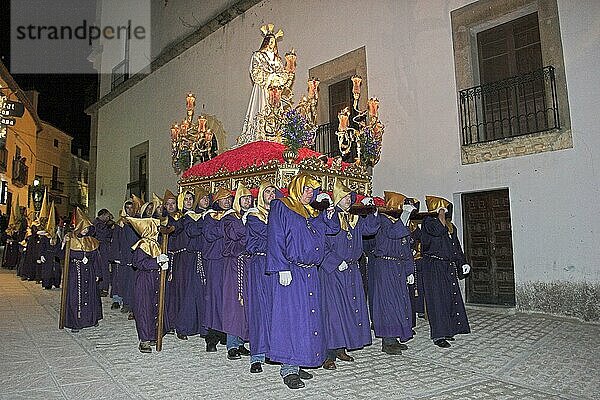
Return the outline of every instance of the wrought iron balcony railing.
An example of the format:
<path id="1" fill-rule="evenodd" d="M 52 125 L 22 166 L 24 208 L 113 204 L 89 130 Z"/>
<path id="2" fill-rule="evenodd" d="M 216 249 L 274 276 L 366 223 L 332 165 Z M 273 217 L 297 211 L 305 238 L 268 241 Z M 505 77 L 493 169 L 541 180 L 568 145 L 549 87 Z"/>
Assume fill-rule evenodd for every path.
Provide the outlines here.
<path id="1" fill-rule="evenodd" d="M 5 147 L 1 147 L 3 148 L 0 148 L 0 172 L 5 172 L 7 171 L 8 151 Z"/>
<path id="2" fill-rule="evenodd" d="M 12 166 L 12 180 L 13 184 L 21 187 L 27 185 L 28 173 L 28 167 L 25 162 L 21 159 L 14 159 Z"/>
<path id="3" fill-rule="evenodd" d="M 548 66 L 541 69 L 519 76 L 459 91 L 462 144 L 467 145 L 486 142 L 556 129 L 560 128 L 560 123 L 554 67 Z"/>
<path id="4" fill-rule="evenodd" d="M 327 124 L 319 125 L 315 137 L 314 150 L 330 157 L 337 157 L 342 155 L 339 146 L 338 137 L 336 134 L 337 125 L 328 122 Z M 350 152 L 344 157 L 344 161 L 353 162 L 358 156 L 356 144 L 353 142 Z"/>

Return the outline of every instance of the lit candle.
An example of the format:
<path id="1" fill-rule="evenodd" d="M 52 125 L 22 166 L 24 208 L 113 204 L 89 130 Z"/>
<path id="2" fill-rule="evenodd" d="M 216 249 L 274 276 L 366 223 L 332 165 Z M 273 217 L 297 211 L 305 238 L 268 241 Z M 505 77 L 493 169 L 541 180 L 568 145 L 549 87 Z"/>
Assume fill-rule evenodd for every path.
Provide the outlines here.
<path id="1" fill-rule="evenodd" d="M 181 125 L 180 126 L 180 133 L 184 134 L 184 135 L 186 134 L 189 127 L 189 123 L 186 118 L 186 120 L 182 121 Z"/>
<path id="2" fill-rule="evenodd" d="M 291 73 L 295 73 L 297 56 L 294 49 L 291 50 L 291 51 L 285 54 L 286 65 L 285 68 L 287 72 Z"/>
<path id="3" fill-rule="evenodd" d="M 207 119 L 203 116 L 202 115 L 198 117 L 198 131 L 203 132 L 206 130 L 206 125 Z"/>
<path id="4" fill-rule="evenodd" d="M 338 131 L 341 132 L 346 131 L 348 127 L 349 121 L 349 115 L 348 110 L 346 107 L 345 109 L 339 112 L 338 115 L 339 124 L 338 127 Z"/>
<path id="5" fill-rule="evenodd" d="M 360 94 L 360 90 L 362 81 L 362 78 L 358 75 L 354 75 L 351 79 L 353 83 L 353 88 L 352 90 L 353 94 L 357 95 Z"/>
<path id="6" fill-rule="evenodd" d="M 315 78 L 310 78 L 307 83 L 308 87 L 308 97 L 309 99 L 318 98 L 318 92 L 319 80 Z"/>
<path id="7" fill-rule="evenodd" d="M 179 129 L 179 127 L 177 123 L 176 123 L 171 126 L 171 138 L 173 142 L 176 142 L 178 137 Z"/>
<path id="8" fill-rule="evenodd" d="M 195 107 L 195 96 L 193 93 L 189 92 L 187 95 L 186 102 L 186 108 L 189 112 L 189 110 L 193 110 Z"/>
<path id="9" fill-rule="evenodd" d="M 378 114 L 379 101 L 378 98 L 374 97 L 368 100 L 368 106 L 369 116 L 372 118 L 376 117 Z"/>

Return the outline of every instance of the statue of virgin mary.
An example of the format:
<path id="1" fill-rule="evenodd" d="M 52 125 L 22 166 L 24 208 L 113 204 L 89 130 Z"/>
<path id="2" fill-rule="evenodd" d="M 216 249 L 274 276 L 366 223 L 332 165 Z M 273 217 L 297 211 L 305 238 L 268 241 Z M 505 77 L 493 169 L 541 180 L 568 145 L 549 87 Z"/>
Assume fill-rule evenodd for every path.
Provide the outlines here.
<path id="1" fill-rule="evenodd" d="M 253 87 L 241 135 L 237 139 L 238 146 L 252 142 L 262 140 L 275 140 L 275 138 L 267 134 L 261 123 L 268 111 L 269 105 L 269 95 L 268 91 L 269 87 L 285 87 L 293 81 L 294 74 L 285 70 L 282 60 L 278 53 L 277 44 L 277 40 L 283 37 L 283 32 L 281 29 L 275 33 L 273 31 L 274 25 L 268 24 L 261 27 L 264 38 L 258 51 L 253 52 L 249 69 Z"/>

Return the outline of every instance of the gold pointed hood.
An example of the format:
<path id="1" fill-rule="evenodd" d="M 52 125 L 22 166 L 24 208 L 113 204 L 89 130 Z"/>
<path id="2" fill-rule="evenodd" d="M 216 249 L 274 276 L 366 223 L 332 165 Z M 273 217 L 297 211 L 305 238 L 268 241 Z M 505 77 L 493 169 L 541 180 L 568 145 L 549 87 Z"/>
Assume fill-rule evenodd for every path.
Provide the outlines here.
<path id="1" fill-rule="evenodd" d="M 255 216 L 265 223 L 268 223 L 268 217 L 269 209 L 266 204 L 264 198 L 264 193 L 267 188 L 272 187 L 276 189 L 275 185 L 268 181 L 262 181 L 259 187 L 258 193 L 257 206 L 257 211 L 249 214 Z"/>
<path id="2" fill-rule="evenodd" d="M 53 200 L 50 206 L 49 211 L 48 220 L 45 229 L 48 235 L 51 239 L 55 239 L 56 237 L 56 226 L 55 205 Z"/>
<path id="3" fill-rule="evenodd" d="M 84 236 L 80 237 L 79 235 L 84 229 L 93 226 L 90 220 L 84 212 L 78 207 L 77 207 L 75 211 L 75 227 L 72 233 L 71 237 L 70 250 L 84 251 L 88 252 L 96 250 L 99 246 L 98 240 L 90 236 Z"/>
<path id="4" fill-rule="evenodd" d="M 293 177 L 288 185 L 288 197 L 283 198 L 281 201 L 291 210 L 306 218 L 318 216 L 319 211 L 308 205 L 304 205 L 300 200 L 305 187 L 309 187 L 313 189 L 319 189 L 321 186 L 319 181 L 315 177 L 303 172 Z"/>
<path id="5" fill-rule="evenodd" d="M 134 208 L 134 215 L 139 215 L 144 202 L 140 197 L 138 197 L 134 194 L 131 195 L 131 200 L 133 204 Z"/>
<path id="6" fill-rule="evenodd" d="M 158 230 L 160 224 L 160 220 L 153 218 L 136 218 L 128 217 L 127 219 L 133 228 L 141 237 L 131 248 L 133 250 L 139 248 L 153 258 L 158 256 L 161 252 L 160 246 L 157 240 L 159 231 Z"/>
<path id="7" fill-rule="evenodd" d="M 437 212 L 442 208 L 446 209 L 447 210 L 450 203 L 449 201 L 441 197 L 433 196 L 426 196 L 426 204 L 428 212 Z"/>
<path id="8" fill-rule="evenodd" d="M 343 210 L 339 207 L 337 207 L 338 216 L 340 221 L 340 228 L 345 231 L 349 231 L 351 227 L 353 230 L 360 219 L 358 215 L 349 214 L 347 210 Z M 345 197 L 354 193 L 338 179 L 334 180 L 333 197 L 333 202 L 335 206 L 338 206 L 339 202 Z"/>
<path id="9" fill-rule="evenodd" d="M 241 218 L 244 212 L 241 208 L 240 201 L 241 197 L 248 196 L 252 196 L 251 192 L 248 188 L 247 189 L 243 183 L 239 183 L 238 187 L 237 187 L 233 203 L 233 208 L 235 211 L 235 215 L 239 218 Z"/>

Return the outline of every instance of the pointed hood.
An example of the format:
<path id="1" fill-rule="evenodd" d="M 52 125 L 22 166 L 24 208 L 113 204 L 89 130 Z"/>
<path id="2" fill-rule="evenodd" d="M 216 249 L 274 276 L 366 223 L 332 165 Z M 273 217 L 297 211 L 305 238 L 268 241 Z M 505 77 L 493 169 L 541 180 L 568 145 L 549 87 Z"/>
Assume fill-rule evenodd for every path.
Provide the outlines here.
<path id="1" fill-rule="evenodd" d="M 47 191 L 45 188 L 43 198 L 38 216 L 38 221 L 42 222 L 43 221 L 47 221 L 47 219 L 49 215 L 49 209 L 47 195 Z"/>
<path id="2" fill-rule="evenodd" d="M 305 187 L 309 187 L 315 190 L 321 187 L 320 182 L 315 177 L 303 172 L 293 177 L 288 186 L 288 197 L 283 198 L 281 201 L 291 210 L 306 218 L 318 216 L 319 211 L 308 205 L 304 205 L 300 200 Z"/>
<path id="3" fill-rule="evenodd" d="M 217 202 L 219 200 L 227 198 L 232 196 L 231 191 L 223 187 L 219 187 L 217 191 L 214 193 L 213 198 L 213 203 Z"/>
<path id="4" fill-rule="evenodd" d="M 177 196 L 175 196 L 168 188 L 165 192 L 165 193 L 162 200 L 163 204 L 169 199 L 173 199 L 177 200 Z"/>
<path id="5" fill-rule="evenodd" d="M 198 186 L 194 188 L 195 200 L 193 207 L 195 211 L 198 207 L 199 201 L 203 198 L 207 196 L 209 197 L 209 208 L 210 206 L 210 195 L 209 191 L 201 187 Z"/>
<path id="6" fill-rule="evenodd" d="M 135 231 L 142 237 L 132 246 L 132 250 L 139 248 L 151 257 L 157 257 L 161 252 L 160 246 L 158 242 L 158 229 L 160 225 L 160 220 L 153 218 L 136 218 L 128 217 L 127 219 Z"/>
<path id="7" fill-rule="evenodd" d="M 385 207 L 389 210 L 402 210 L 404 204 L 404 200 L 408 197 L 400 193 L 389 191 L 384 191 Z"/>
<path id="8" fill-rule="evenodd" d="M 268 223 L 268 217 L 269 209 L 264 199 L 264 193 L 267 188 L 272 187 L 276 189 L 275 185 L 268 181 L 262 181 L 259 187 L 257 198 L 257 208 L 258 212 L 253 212 L 249 215 L 253 215 L 260 219 L 264 224 Z"/>
<path id="9" fill-rule="evenodd" d="M 244 212 L 241 208 L 240 201 L 241 198 L 245 196 L 252 196 L 252 194 L 250 190 L 244 185 L 240 182 L 237 189 L 236 188 L 236 192 L 233 203 L 233 209 L 237 212 L 235 213 L 238 218 L 241 218 Z"/>
<path id="10" fill-rule="evenodd" d="M 354 203 L 356 198 L 356 193 L 352 191 L 347 187 L 338 179 L 334 180 L 333 197 L 333 202 L 336 208 L 340 222 L 340 228 L 347 232 L 351 229 L 354 229 L 357 224 L 359 220 L 359 215 L 349 214 L 347 210 L 342 210 L 338 205 L 341 200 L 350 194 L 352 197 L 352 203 Z"/>
<path id="11" fill-rule="evenodd" d="M 442 208 L 446 209 L 447 210 L 450 203 L 449 201 L 443 198 L 435 196 L 426 196 L 426 204 L 428 212 L 437 212 Z"/>
<path id="12" fill-rule="evenodd" d="M 11 208 L 11 212 L 8 225 L 11 229 L 18 230 L 18 227 L 22 218 L 19 205 L 19 194 L 17 194 L 16 199 L 12 204 Z"/>
<path id="13" fill-rule="evenodd" d="M 54 201 L 50 204 L 48 218 L 45 228 L 45 229 L 48 235 L 51 239 L 55 239 L 56 237 L 56 225 L 55 206 Z"/>
<path id="14" fill-rule="evenodd" d="M 147 202 L 142 205 L 139 212 L 140 218 L 145 218 L 146 216 L 144 215 L 148 207 L 152 206 L 152 212 L 154 212 L 154 202 Z"/>
<path id="15" fill-rule="evenodd" d="M 135 215 L 139 215 L 142 207 L 144 203 L 142 199 L 134 194 L 131 195 L 131 200 L 133 204 L 134 208 L 134 213 Z"/>
<path id="16" fill-rule="evenodd" d="M 87 215 L 78 207 L 77 207 L 74 213 L 75 217 L 75 222 L 74 220 L 75 227 L 72 233 L 71 238 L 70 249 L 72 250 L 83 251 L 87 252 L 96 250 L 99 246 L 98 240 L 88 235 L 80 237 L 80 233 L 86 228 L 92 227 L 92 223 Z"/>

